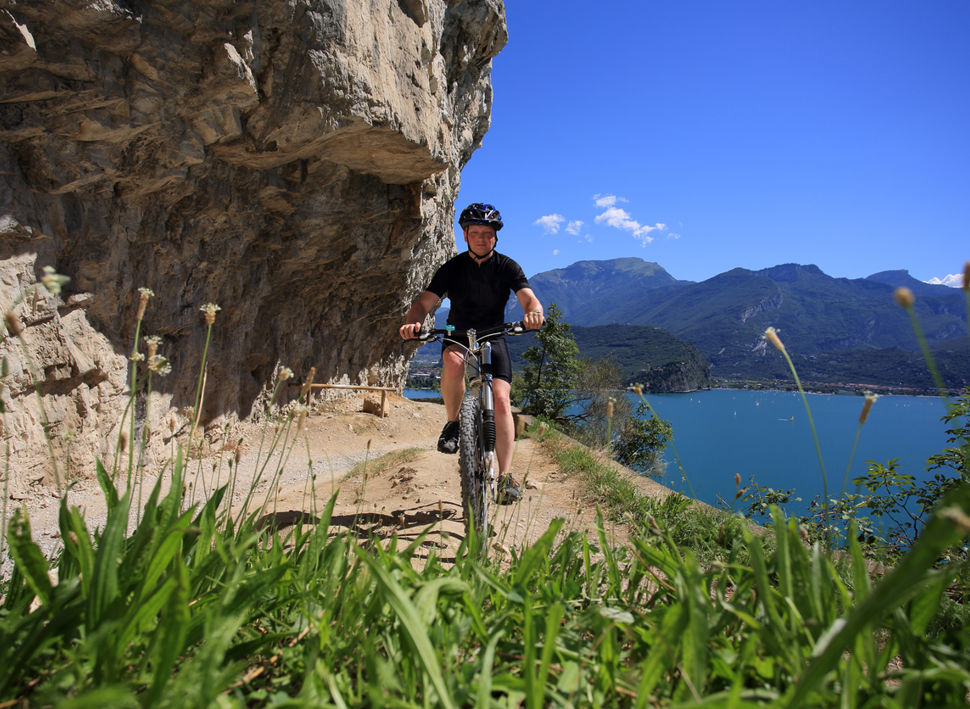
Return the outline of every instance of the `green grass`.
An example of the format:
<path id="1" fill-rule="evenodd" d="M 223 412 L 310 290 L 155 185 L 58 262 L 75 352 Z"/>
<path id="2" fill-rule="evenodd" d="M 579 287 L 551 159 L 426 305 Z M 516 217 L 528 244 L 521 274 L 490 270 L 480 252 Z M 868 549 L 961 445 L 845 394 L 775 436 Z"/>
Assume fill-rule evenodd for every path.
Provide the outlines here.
<path id="1" fill-rule="evenodd" d="M 606 516 L 613 521 L 629 525 L 632 529 L 646 529 L 661 524 L 678 546 L 692 549 L 702 563 L 709 563 L 730 553 L 733 546 L 741 539 L 743 530 L 751 526 L 743 517 L 696 502 L 674 492 L 660 499 L 644 496 L 629 476 L 621 472 L 618 466 L 584 446 L 572 444 L 552 431 L 540 437 L 540 443 L 553 458 L 561 472 L 575 476 L 582 482 L 587 498 L 602 508 Z"/>
<path id="2" fill-rule="evenodd" d="M 399 450 L 395 450 L 370 460 L 365 460 L 356 464 L 346 473 L 342 476 L 341 481 L 350 479 L 358 475 L 376 475 L 398 466 L 413 462 L 425 452 L 419 448 L 407 448 Z"/>
<path id="3" fill-rule="evenodd" d="M 285 533 L 257 530 L 252 517 L 226 526 L 219 493 L 203 506 L 185 510 L 179 461 L 174 462 L 172 490 L 163 497 L 156 486 L 135 532 L 124 533 L 131 514 L 130 495 L 118 493 L 106 472 L 99 476 L 110 508 L 104 529 L 89 531 L 80 512 L 62 503 L 60 523 L 65 548 L 56 560 L 47 561 L 30 538 L 27 519 L 15 517 L 9 537 L 16 570 L 5 586 L 0 621 L 0 700 L 23 699 L 33 705 L 200 706 L 754 706 L 958 706 L 970 686 L 967 630 L 959 628 L 948 637 L 926 637 L 926 630 L 954 570 L 935 565 L 942 551 L 964 534 L 962 516 L 970 515 L 970 488 L 956 491 L 900 566 L 877 584 L 870 579 L 859 547 L 852 546 L 848 584 L 821 546 L 804 546 L 796 525 L 775 511 L 773 550 L 745 530 L 719 560 L 707 563 L 675 540 L 663 516 L 633 534 L 629 547 L 611 548 L 601 518 L 598 535 L 559 535 L 562 521 L 554 523 L 534 545 L 515 552 L 511 563 L 503 566 L 461 549 L 453 564 L 432 557 L 420 568 L 411 563 L 420 538 L 407 546 L 364 544 L 327 528 L 333 499 L 316 526 L 297 526 Z"/>

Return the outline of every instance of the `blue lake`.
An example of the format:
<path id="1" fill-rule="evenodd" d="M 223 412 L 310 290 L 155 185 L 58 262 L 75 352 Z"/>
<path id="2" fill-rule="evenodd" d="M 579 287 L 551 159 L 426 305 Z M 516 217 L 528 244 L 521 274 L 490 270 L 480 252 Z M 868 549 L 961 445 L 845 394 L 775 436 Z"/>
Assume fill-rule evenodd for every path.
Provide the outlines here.
<path id="1" fill-rule="evenodd" d="M 719 496 L 730 504 L 736 492 L 735 475 L 740 474 L 743 486 L 753 477 L 757 483 L 777 489 L 794 488 L 802 502 L 789 505 L 789 513 L 803 512 L 811 498 L 823 492 L 822 476 L 809 421 L 801 396 L 796 392 L 728 390 L 715 390 L 686 394 L 655 394 L 647 397 L 658 416 L 671 422 L 674 434 L 673 444 L 697 498 L 716 506 Z M 926 459 L 947 445 L 944 423 L 940 420 L 946 410 L 943 400 L 935 397 L 881 396 L 875 403 L 862 429 L 849 476 L 849 489 L 855 489 L 850 480 L 864 473 L 869 460 L 885 464 L 894 457 L 900 460 L 900 471 L 923 479 L 931 476 L 925 469 Z M 808 401 L 818 434 L 828 480 L 829 496 L 840 493 L 864 400 L 862 396 L 808 394 Z M 690 494 L 670 446 L 664 454 L 666 472 L 659 482 Z M 435 395 L 428 392 L 405 391 L 412 398 Z"/>
<path id="2" fill-rule="evenodd" d="M 753 477 L 757 483 L 778 489 L 794 488 L 803 503 L 790 505 L 790 513 L 804 510 L 812 496 L 823 494 L 821 468 L 804 402 L 797 392 L 716 390 L 690 394 L 649 396 L 648 400 L 659 416 L 671 422 L 674 433 L 673 444 L 697 498 L 716 505 L 718 495 L 729 503 L 735 495 L 735 474 L 740 474 L 743 486 Z M 864 473 L 869 460 L 884 463 L 898 457 L 903 472 L 922 479 L 930 476 L 925 469 L 926 459 L 946 446 L 945 424 L 940 420 L 946 410 L 943 400 L 935 397 L 882 396 L 875 403 L 861 431 L 849 475 L 849 489 L 855 489 L 850 480 Z M 829 496 L 837 495 L 841 489 L 864 401 L 862 396 L 808 394 L 808 403 L 816 428 L 828 482 Z M 662 483 L 679 490 L 688 491 L 671 448 L 665 452 L 666 473 Z"/>

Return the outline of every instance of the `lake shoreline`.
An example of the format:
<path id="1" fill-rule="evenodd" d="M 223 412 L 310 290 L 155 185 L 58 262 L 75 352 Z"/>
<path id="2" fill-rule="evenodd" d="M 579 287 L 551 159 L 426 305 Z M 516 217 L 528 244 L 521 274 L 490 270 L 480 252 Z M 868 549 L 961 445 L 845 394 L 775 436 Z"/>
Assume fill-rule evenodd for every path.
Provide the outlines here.
<path id="1" fill-rule="evenodd" d="M 864 395 L 868 393 L 880 395 L 919 396 L 940 397 L 940 391 L 928 388 L 849 383 L 842 383 L 836 384 L 820 382 L 802 381 L 802 387 L 806 393 L 829 394 L 843 394 Z M 716 380 L 717 386 L 710 389 L 761 391 L 798 391 L 798 387 L 793 381 L 787 380 Z M 946 396 L 959 396 L 963 391 L 959 389 L 947 389 Z"/>
<path id="2" fill-rule="evenodd" d="M 833 383 L 802 381 L 802 387 L 806 393 L 855 395 L 862 396 L 866 394 L 906 396 L 941 397 L 939 390 L 927 388 L 850 383 Z M 676 392 L 652 392 L 644 386 L 644 393 L 687 394 L 705 391 L 726 390 L 757 391 L 798 391 L 797 385 L 791 380 L 725 380 L 715 380 L 715 386 L 704 389 L 695 389 Z M 947 397 L 958 397 L 963 393 L 963 389 L 947 389 L 945 393 Z M 424 388 L 405 385 L 404 391 L 425 391 Z M 440 399 L 440 393 L 434 389 L 426 389 L 433 394 Z M 631 391 L 630 387 L 608 391 Z"/>
<path id="3" fill-rule="evenodd" d="M 817 384 L 813 386 L 803 382 L 803 388 L 806 394 L 863 396 L 867 394 L 875 394 L 879 396 L 907 396 L 941 398 L 939 392 L 933 390 L 898 387 L 883 387 L 863 385 L 842 385 L 838 386 Z M 717 386 L 705 389 L 687 390 L 680 392 L 651 392 L 645 388 L 644 396 L 659 394 L 686 395 L 709 391 L 729 391 L 798 392 L 797 386 L 792 383 L 785 387 L 781 381 L 769 382 L 722 382 Z M 414 387 L 405 387 L 402 394 L 408 398 L 420 401 L 442 401 L 439 390 Z M 604 391 L 632 393 L 632 386 L 620 389 L 607 389 Z M 962 392 L 958 390 L 947 390 L 947 396 L 954 397 L 960 396 Z M 408 392 L 421 393 L 423 396 L 409 396 Z"/>

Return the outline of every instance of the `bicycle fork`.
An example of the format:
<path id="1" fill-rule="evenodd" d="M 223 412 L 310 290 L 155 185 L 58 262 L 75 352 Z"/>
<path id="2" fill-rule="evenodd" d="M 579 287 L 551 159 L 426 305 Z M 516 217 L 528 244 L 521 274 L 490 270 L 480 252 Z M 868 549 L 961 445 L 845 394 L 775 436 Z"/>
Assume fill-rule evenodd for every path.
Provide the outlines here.
<path id="1" fill-rule="evenodd" d="M 495 489 L 496 476 L 495 465 L 496 457 L 495 453 L 496 435 L 496 429 L 494 415 L 494 398 L 492 386 L 491 356 L 492 352 L 491 343 L 485 342 L 482 346 L 480 357 L 481 406 L 481 431 L 482 473 L 485 477 L 486 490 L 489 497 Z"/>

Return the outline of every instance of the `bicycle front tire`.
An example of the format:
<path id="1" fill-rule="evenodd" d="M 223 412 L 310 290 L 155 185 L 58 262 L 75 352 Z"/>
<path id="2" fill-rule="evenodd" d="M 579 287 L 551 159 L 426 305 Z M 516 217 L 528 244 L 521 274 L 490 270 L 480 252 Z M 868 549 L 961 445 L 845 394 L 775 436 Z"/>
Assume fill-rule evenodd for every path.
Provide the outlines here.
<path id="1" fill-rule="evenodd" d="M 478 397 L 467 392 L 462 402 L 459 419 L 459 466 L 462 501 L 464 510 L 466 530 L 471 531 L 473 521 L 475 531 L 482 533 L 487 531 L 487 507 L 483 482 L 487 471 L 481 470 L 480 440 L 478 436 L 481 405 Z"/>

